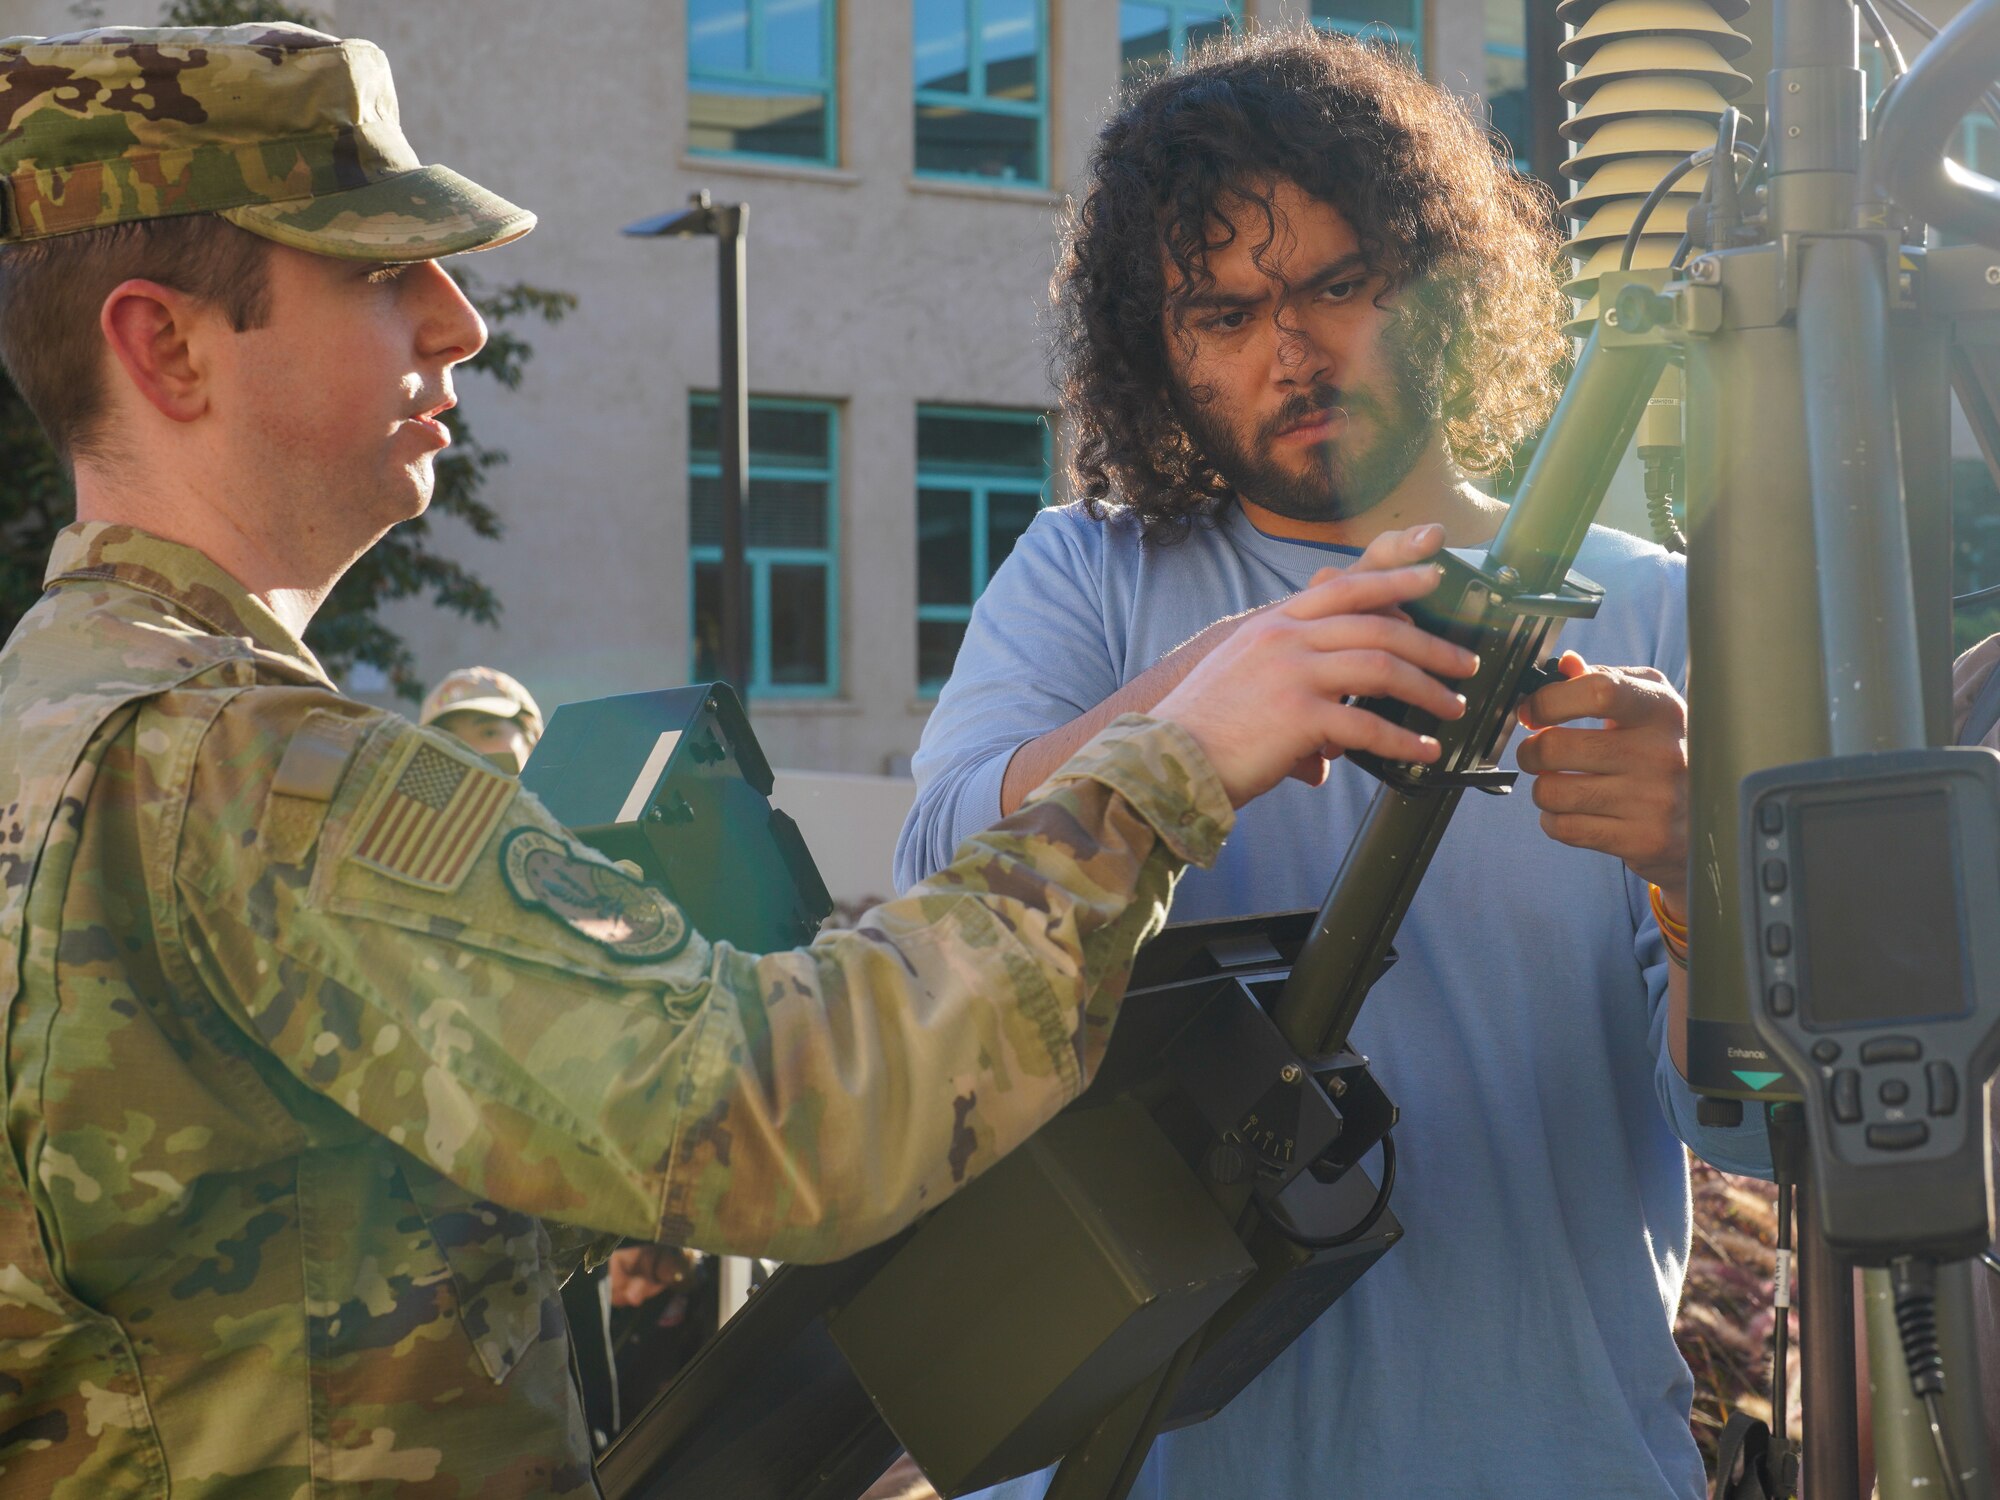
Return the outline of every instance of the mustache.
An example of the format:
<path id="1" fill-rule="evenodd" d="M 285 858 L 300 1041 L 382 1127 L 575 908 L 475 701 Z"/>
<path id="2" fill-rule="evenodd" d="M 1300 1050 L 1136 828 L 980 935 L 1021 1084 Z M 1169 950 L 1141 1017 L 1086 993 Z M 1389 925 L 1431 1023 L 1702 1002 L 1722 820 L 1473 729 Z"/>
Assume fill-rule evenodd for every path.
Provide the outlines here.
<path id="1" fill-rule="evenodd" d="M 1259 440 L 1271 441 L 1288 429 L 1318 418 L 1334 408 L 1344 409 L 1351 419 L 1368 413 L 1373 404 L 1363 392 L 1323 385 L 1287 398 L 1276 413 L 1260 427 Z"/>

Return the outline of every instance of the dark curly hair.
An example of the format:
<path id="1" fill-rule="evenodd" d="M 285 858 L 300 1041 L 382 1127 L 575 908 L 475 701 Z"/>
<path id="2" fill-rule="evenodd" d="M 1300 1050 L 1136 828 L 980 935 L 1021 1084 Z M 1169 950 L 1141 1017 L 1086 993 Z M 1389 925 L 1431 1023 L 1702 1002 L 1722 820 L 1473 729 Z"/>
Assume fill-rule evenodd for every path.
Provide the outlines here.
<path id="1" fill-rule="evenodd" d="M 1082 203 L 1072 208 L 1051 290 L 1056 378 L 1071 427 L 1071 485 L 1097 519 L 1112 510 L 1139 518 L 1150 541 L 1173 541 L 1235 494 L 1176 412 L 1163 318 L 1171 264 L 1176 304 L 1213 284 L 1206 265 L 1218 204 L 1235 197 L 1270 210 L 1272 187 L 1283 180 L 1337 209 L 1352 226 L 1384 299 L 1396 298 L 1398 340 L 1416 367 L 1434 374 L 1437 419 L 1454 462 L 1472 473 L 1490 473 L 1547 420 L 1559 393 L 1557 373 L 1570 350 L 1561 330 L 1570 310 L 1556 273 L 1559 239 L 1547 190 L 1516 172 L 1503 145 L 1454 98 L 1425 80 L 1403 54 L 1339 35 L 1299 28 L 1212 42 L 1180 69 L 1141 81 L 1128 92 L 1098 138 Z"/>

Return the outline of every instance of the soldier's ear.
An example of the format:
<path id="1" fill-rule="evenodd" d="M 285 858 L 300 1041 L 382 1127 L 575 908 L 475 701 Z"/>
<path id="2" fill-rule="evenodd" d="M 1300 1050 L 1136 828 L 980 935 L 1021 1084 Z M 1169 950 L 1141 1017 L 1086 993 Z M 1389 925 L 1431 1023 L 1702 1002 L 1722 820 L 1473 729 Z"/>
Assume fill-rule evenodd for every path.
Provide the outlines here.
<path id="1" fill-rule="evenodd" d="M 120 283 L 107 296 L 100 310 L 100 327 L 116 366 L 132 389 L 162 415 L 175 422 L 189 422 L 202 415 L 209 405 L 203 370 L 192 336 L 204 310 L 188 295 L 152 281 L 136 278 Z"/>

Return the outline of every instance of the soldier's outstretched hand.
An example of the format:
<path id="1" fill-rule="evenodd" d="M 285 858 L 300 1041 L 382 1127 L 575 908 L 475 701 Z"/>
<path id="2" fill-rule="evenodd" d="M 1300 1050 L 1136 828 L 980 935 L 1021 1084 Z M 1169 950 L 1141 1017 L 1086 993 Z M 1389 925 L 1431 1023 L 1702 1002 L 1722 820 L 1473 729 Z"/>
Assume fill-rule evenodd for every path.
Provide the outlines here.
<path id="1" fill-rule="evenodd" d="M 1465 677 L 1478 669 L 1475 654 L 1418 628 L 1399 613 L 1401 605 L 1432 592 L 1443 574 L 1434 563 L 1413 566 L 1322 571 L 1307 588 L 1282 603 L 1247 617 L 1153 708 L 1153 716 L 1177 722 L 1202 745 L 1233 803 L 1239 807 L 1290 775 L 1322 780 L 1328 760 L 1356 748 L 1396 759 L 1429 762 L 1438 755 L 1438 743 L 1347 702 L 1348 697 L 1393 697 L 1447 720 L 1464 713 L 1464 698 L 1439 679 Z"/>

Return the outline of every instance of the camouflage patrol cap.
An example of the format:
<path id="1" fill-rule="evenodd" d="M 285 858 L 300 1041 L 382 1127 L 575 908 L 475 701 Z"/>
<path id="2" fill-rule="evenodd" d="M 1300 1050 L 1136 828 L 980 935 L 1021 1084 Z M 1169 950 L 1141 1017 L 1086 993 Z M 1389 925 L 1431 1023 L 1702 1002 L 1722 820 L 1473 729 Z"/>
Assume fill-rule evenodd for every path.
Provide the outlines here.
<path id="1" fill-rule="evenodd" d="M 540 736 L 544 723 L 534 696 L 512 676 L 491 667 L 473 666 L 451 671 L 433 687 L 420 708 L 419 723 L 429 725 L 447 713 L 467 712 L 520 721 L 531 746 Z"/>
<path id="2" fill-rule="evenodd" d="M 126 222 L 208 212 L 272 241 L 327 256 L 382 261 L 421 260 L 503 244 L 532 229 L 536 217 L 444 167 L 421 165 L 402 133 L 387 57 L 372 42 L 336 38 L 298 25 L 271 23 L 209 28 L 102 28 L 52 37 L 0 39 L 0 244 L 44 238 Z"/>

